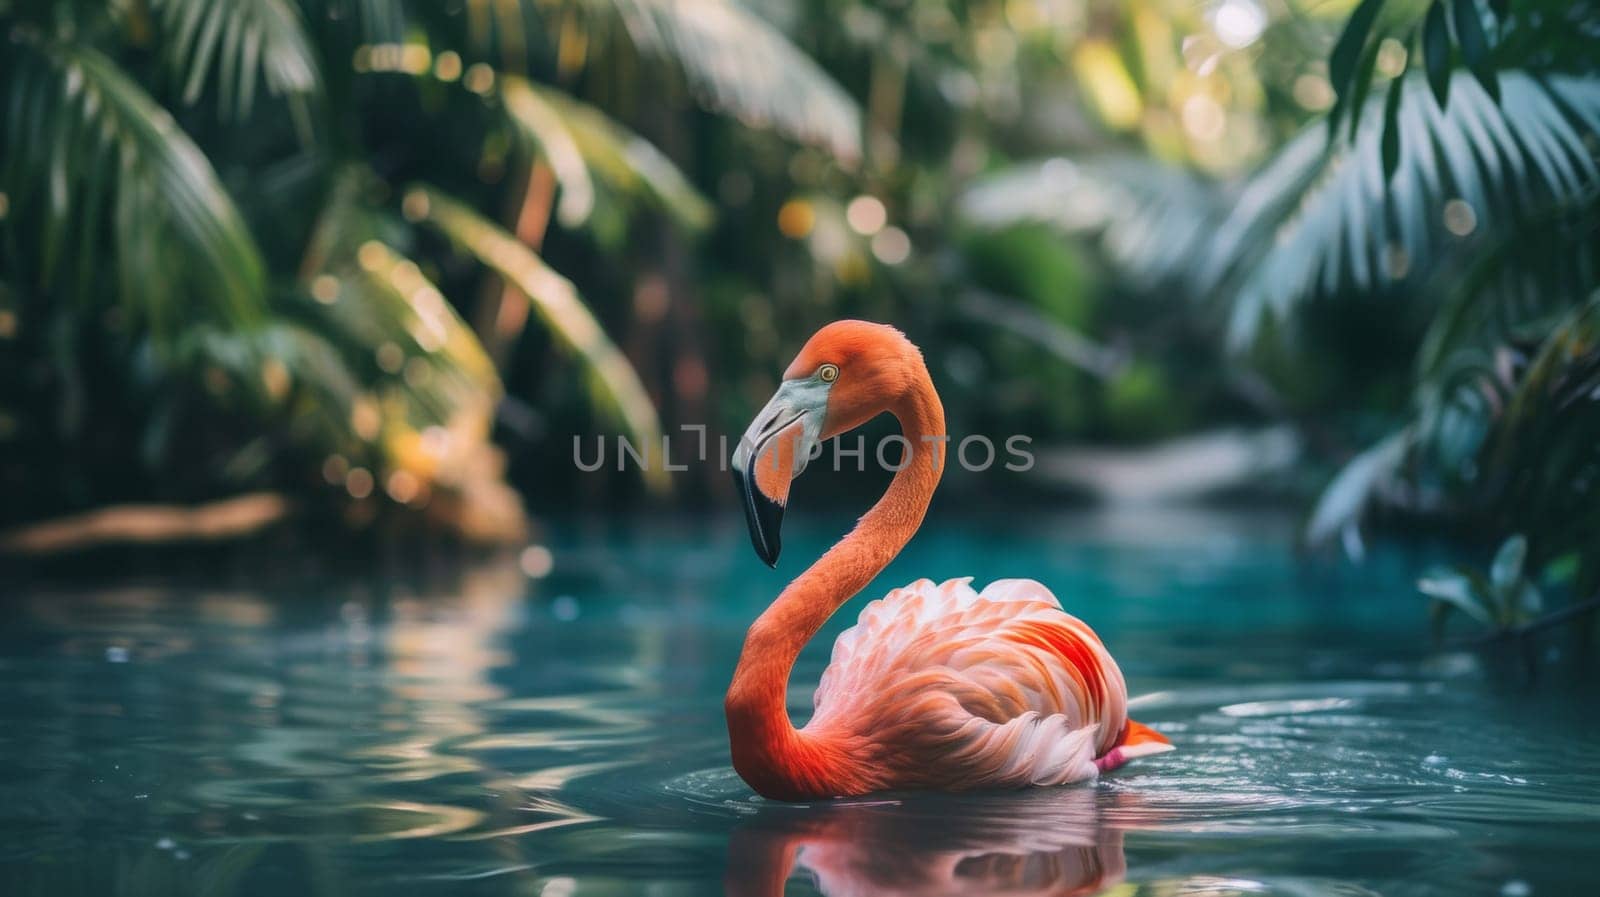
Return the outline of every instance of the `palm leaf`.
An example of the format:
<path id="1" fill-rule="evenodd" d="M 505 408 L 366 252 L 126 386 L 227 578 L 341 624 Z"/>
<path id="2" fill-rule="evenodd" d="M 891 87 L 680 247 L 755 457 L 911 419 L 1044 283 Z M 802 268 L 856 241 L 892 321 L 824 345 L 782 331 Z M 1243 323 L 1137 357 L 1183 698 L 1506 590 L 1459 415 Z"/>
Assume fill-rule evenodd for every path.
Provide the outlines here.
<path id="1" fill-rule="evenodd" d="M 1359 99 L 1352 101 L 1352 95 L 1364 94 L 1367 88 L 1375 43 L 1369 37 L 1386 0 L 1362 0 L 1351 14 L 1334 46 L 1328 61 L 1330 82 L 1338 98 L 1327 119 L 1330 136 L 1336 133 L 1345 110 L 1353 107 L 1359 109 L 1361 105 Z"/>
<path id="2" fill-rule="evenodd" d="M 23 39 L 13 42 L 2 67 L 7 96 L 0 184 L 13 206 L 5 226 L 38 233 L 42 246 L 38 278 L 45 287 L 58 287 L 63 258 L 70 254 L 81 277 L 98 271 L 100 256 L 114 254 L 119 298 L 133 310 L 136 318 L 165 336 L 199 316 L 239 325 L 259 319 L 265 305 L 263 264 L 254 240 L 205 156 L 162 109 L 114 63 L 90 47 Z M 87 301 L 91 284 L 80 280 L 77 293 Z M 108 225 L 111 243 L 101 238 Z"/>
<path id="3" fill-rule="evenodd" d="M 1592 289 L 1592 278 L 1579 290 L 1559 294 L 1527 318 L 1528 310 L 1490 297 L 1507 295 L 1488 288 L 1470 304 L 1505 320 L 1485 325 L 1447 305 L 1447 317 L 1453 316 L 1448 350 L 1426 368 L 1417 393 L 1417 413 L 1413 425 L 1427 474 L 1460 484 L 1460 508 L 1476 510 L 1501 531 L 1525 531 L 1545 558 L 1590 548 L 1600 536 L 1600 448 L 1600 350 L 1600 299 L 1586 297 Z M 1546 229 L 1534 231 L 1552 241 L 1552 252 L 1586 252 L 1592 260 L 1599 246 L 1591 218 L 1586 245 L 1563 241 Z M 1565 301 L 1566 310 L 1551 313 L 1549 306 Z M 1538 256 L 1510 264 L 1538 264 Z"/>
<path id="4" fill-rule="evenodd" d="M 1600 465 L 1592 446 L 1600 444 L 1600 416 L 1593 414 L 1591 393 L 1600 383 L 1600 356 L 1590 351 L 1600 334 L 1589 296 L 1600 272 L 1600 192 L 1592 192 L 1582 201 L 1531 220 L 1475 253 L 1472 264 L 1429 285 L 1445 298 L 1419 350 L 1413 418 L 1407 429 L 1413 436 L 1414 482 L 1454 486 L 1455 511 L 1480 513 L 1498 529 L 1514 523 L 1527 529 L 1550 553 L 1600 536 L 1600 519 L 1591 493 Z"/>
<path id="5" fill-rule="evenodd" d="M 467 207 L 433 189 L 419 186 L 408 191 L 407 204 L 419 212 L 418 219 L 433 227 L 492 270 L 526 297 L 535 312 L 561 344 L 574 353 L 590 376 L 595 391 L 637 446 L 653 447 L 661 444 L 661 430 L 656 410 L 631 364 L 605 333 L 570 281 L 547 266 L 536 254 L 505 231 Z M 668 483 L 665 469 L 658 465 L 649 465 L 645 476 L 653 488 L 664 491 Z"/>
<path id="6" fill-rule="evenodd" d="M 368 358 L 388 345 L 399 349 L 397 371 L 413 358 L 423 361 L 433 372 L 430 376 L 405 378 L 406 390 L 432 416 L 417 423 L 445 422 L 460 405 L 482 398 L 492 404 L 502 393 L 495 367 L 472 331 L 438 289 L 422 275 L 416 264 L 375 239 L 360 246 L 356 265 L 339 271 L 340 289 L 336 299 L 324 307 L 339 332 L 351 335 Z"/>
<path id="7" fill-rule="evenodd" d="M 1418 357 L 1418 379 L 1426 391 L 1438 391 L 1459 380 L 1464 368 L 1486 369 L 1492 365 L 1491 354 L 1496 347 L 1522 343 L 1534 335 L 1548 333 L 1555 320 L 1566 315 L 1600 279 L 1600 189 L 1575 201 L 1548 211 L 1484 246 L 1467 266 L 1457 272 L 1448 272 L 1440 289 L 1446 298 L 1426 333 Z"/>
<path id="8" fill-rule="evenodd" d="M 843 162 L 852 163 L 860 157 L 860 113 L 855 103 L 820 67 L 773 28 L 732 2 L 661 0 L 580 0 L 588 5 L 613 5 L 636 45 L 646 51 L 668 57 L 684 69 L 691 89 L 710 108 L 734 115 L 752 127 L 767 124 L 792 137 L 828 148 Z"/>
<path id="9" fill-rule="evenodd" d="M 319 90 L 318 62 L 296 7 L 287 0 L 149 0 L 164 30 L 161 50 L 182 81 L 184 102 L 193 104 L 213 77 L 217 78 L 219 102 L 224 114 L 236 114 L 241 119 L 249 116 L 255 99 L 257 79 L 263 80 L 270 95 L 304 96 Z"/>
<path id="10" fill-rule="evenodd" d="M 1097 236 L 1101 249 L 1123 274 L 1149 287 L 1190 276 L 1197 258 L 1203 258 L 1227 197 L 1211 182 L 1178 168 L 1134 157 L 1107 156 L 1083 159 L 1059 158 L 1012 167 L 978 181 L 960 197 L 960 210 L 965 218 L 983 227 L 999 228 L 1030 221 L 1047 223 L 1069 234 Z"/>
<path id="11" fill-rule="evenodd" d="M 500 94 L 510 120 L 550 166 L 561 188 L 556 217 L 567 228 L 584 224 L 595 207 L 596 180 L 620 195 L 649 199 L 685 227 L 698 230 L 710 224 L 711 208 L 669 159 L 648 142 L 624 128 L 597 109 L 561 93 L 512 75 L 500 78 Z"/>
<path id="12" fill-rule="evenodd" d="M 373 174 L 363 168 L 350 168 L 340 172 L 314 228 L 300 279 L 319 302 L 302 305 L 303 315 L 337 338 L 351 365 L 366 381 L 379 382 L 404 394 L 409 405 L 417 411 L 411 422 L 418 426 L 445 422 L 462 405 L 496 401 L 503 391 L 495 367 L 469 326 L 413 261 L 394 251 L 387 241 L 402 233 L 399 223 L 366 202 L 366 192 L 378 186 Z M 427 376 L 417 376 L 417 362 L 427 366 Z M 394 376 L 410 366 L 412 376 Z M 391 369 L 382 373 L 380 359 Z"/>
<path id="13" fill-rule="evenodd" d="M 861 157 L 860 108 L 837 83 L 775 28 L 731 0 L 512 0 L 508 2 L 473 0 L 467 4 L 469 34 L 481 51 L 497 50 L 508 65 L 518 65 L 525 48 L 533 43 L 530 21 L 545 21 L 547 32 L 577 43 L 601 48 L 581 51 L 590 58 L 604 57 L 619 35 L 642 53 L 668 62 L 683 72 L 690 91 L 699 103 L 714 111 L 736 117 L 747 126 L 772 129 L 789 137 L 825 148 L 847 165 Z"/>
<path id="14" fill-rule="evenodd" d="M 1393 482 L 1409 448 L 1411 434 L 1406 430 L 1391 435 L 1352 458 L 1325 489 L 1316 504 L 1306 528 L 1306 540 L 1312 544 L 1322 544 L 1344 534 L 1348 542 L 1381 489 Z"/>
<path id="15" fill-rule="evenodd" d="M 502 70 L 525 70 L 530 47 L 548 36 L 558 44 L 556 66 L 564 73 L 585 60 L 624 58 L 629 47 L 681 70 L 694 100 L 710 110 L 735 117 L 747 126 L 767 129 L 825 149 L 847 165 L 859 160 L 861 149 L 861 113 L 856 103 L 830 76 L 770 24 L 729 0 L 471 0 L 465 4 L 464 28 L 451 9 L 427 4 L 413 10 L 412 20 L 425 22 L 430 35 L 442 35 L 462 53 L 497 60 Z M 408 20 L 399 0 L 361 0 L 358 13 L 368 44 L 393 43 L 403 39 L 400 24 Z"/>
<path id="16" fill-rule="evenodd" d="M 1495 626 L 1492 610 L 1486 604 L 1485 598 L 1473 586 L 1472 581 L 1468 576 L 1452 571 L 1444 571 L 1419 581 L 1417 585 L 1419 590 L 1434 602 L 1432 611 L 1438 626 L 1442 625 L 1449 610 L 1453 608 L 1463 613 L 1485 626 Z"/>
<path id="17" fill-rule="evenodd" d="M 224 372 L 251 412 L 262 419 L 283 421 L 289 437 L 318 454 L 339 453 L 357 463 L 371 464 L 375 472 L 403 467 L 418 475 L 431 475 L 430 464 L 419 464 L 414 450 L 424 428 L 445 427 L 479 444 L 486 441 L 494 403 L 500 395 L 499 379 L 472 333 L 411 261 L 374 242 L 362 246 L 360 258 L 316 279 L 334 278 L 338 289 L 328 301 L 324 282 L 317 303 L 299 294 L 285 297 L 263 325 L 242 328 L 196 327 L 184 332 L 180 360 L 190 367 Z"/>
<path id="18" fill-rule="evenodd" d="M 288 417 L 294 421 L 293 431 L 318 450 L 353 452 L 361 440 L 352 433 L 351 422 L 355 405 L 364 394 L 363 385 L 351 369 L 344 354 L 323 327 L 277 316 L 255 327 L 229 328 L 202 325 L 186 330 L 180 342 L 179 361 L 192 368 L 210 368 L 227 373 L 229 382 L 238 387 L 256 415 L 264 419 Z M 278 381 L 269 372 L 275 370 L 288 373 L 288 379 Z"/>
<path id="19" fill-rule="evenodd" d="M 1234 295 L 1230 337 L 1236 346 L 1250 344 L 1269 315 L 1286 315 L 1299 303 L 1343 289 L 1371 290 L 1401 281 L 1408 270 L 1424 268 L 1443 250 L 1460 241 L 1439 226 L 1448 201 L 1461 199 L 1474 229 L 1491 231 L 1509 226 L 1544 207 L 1569 200 L 1594 188 L 1600 173 L 1585 144 L 1600 126 L 1600 79 L 1563 76 L 1544 78 L 1508 71 L 1499 77 L 1505 101 L 1497 105 L 1471 76 L 1459 72 L 1452 80 L 1449 107 L 1441 111 L 1420 72 L 1408 77 L 1394 118 L 1400 135 L 1395 177 L 1385 184 L 1382 155 L 1382 98 L 1366 105 L 1364 125 L 1352 147 L 1335 146 L 1319 154 L 1307 148 L 1313 137 L 1302 133 L 1245 190 L 1239 205 L 1219 229 L 1207 286 Z M 1288 199 L 1270 199 L 1281 186 L 1298 182 L 1308 185 Z"/>

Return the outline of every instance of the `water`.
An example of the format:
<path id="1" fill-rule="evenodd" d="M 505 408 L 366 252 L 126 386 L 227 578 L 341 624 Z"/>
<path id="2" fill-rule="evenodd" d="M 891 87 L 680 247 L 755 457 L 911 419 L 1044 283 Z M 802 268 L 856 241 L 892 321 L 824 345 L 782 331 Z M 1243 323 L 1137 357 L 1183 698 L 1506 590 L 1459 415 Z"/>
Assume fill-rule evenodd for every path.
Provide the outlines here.
<path id="1" fill-rule="evenodd" d="M 921 576 L 1039 577 L 1098 630 L 1124 666 L 1139 718 L 1170 735 L 1179 748 L 1084 786 L 1010 794 L 895 796 L 788 807 L 759 800 L 729 770 L 720 703 L 746 624 L 845 522 L 791 519 L 784 564 L 771 573 L 753 557 L 737 520 L 554 525 L 552 573 L 532 582 L 511 559 L 421 583 L 370 579 L 253 589 L 273 577 L 247 573 L 230 586 L 149 583 L 89 591 L 35 587 L 10 596 L 0 636 L 0 893 L 11 895 L 664 895 L 1041 893 L 1507 895 L 1595 893 L 1600 827 L 1600 714 L 1583 692 L 1546 684 L 1531 689 L 1472 654 L 1428 651 L 1423 611 L 1409 584 L 1430 559 L 1414 551 L 1380 550 L 1361 568 L 1295 557 L 1289 519 L 1151 512 L 1035 520 L 936 518 L 873 591 Z M 795 677 L 793 712 L 802 719 L 833 637 L 860 605 L 845 610 L 803 656 Z"/>

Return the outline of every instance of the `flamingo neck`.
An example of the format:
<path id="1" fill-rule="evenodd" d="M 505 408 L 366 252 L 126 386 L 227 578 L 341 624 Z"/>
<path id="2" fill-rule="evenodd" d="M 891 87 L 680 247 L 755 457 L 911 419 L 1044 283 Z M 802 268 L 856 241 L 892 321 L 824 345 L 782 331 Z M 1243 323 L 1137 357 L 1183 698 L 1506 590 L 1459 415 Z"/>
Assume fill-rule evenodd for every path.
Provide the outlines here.
<path id="1" fill-rule="evenodd" d="M 948 447 L 943 408 L 924 370 L 914 388 L 888 410 L 897 417 L 909 449 L 886 492 L 854 529 L 787 586 L 750 628 L 725 702 L 734 764 L 742 777 L 765 796 L 790 799 L 836 795 L 854 772 L 845 752 L 795 729 L 787 714 L 787 684 L 800 651 L 840 606 L 856 595 L 892 561 L 919 528 L 943 470 Z"/>

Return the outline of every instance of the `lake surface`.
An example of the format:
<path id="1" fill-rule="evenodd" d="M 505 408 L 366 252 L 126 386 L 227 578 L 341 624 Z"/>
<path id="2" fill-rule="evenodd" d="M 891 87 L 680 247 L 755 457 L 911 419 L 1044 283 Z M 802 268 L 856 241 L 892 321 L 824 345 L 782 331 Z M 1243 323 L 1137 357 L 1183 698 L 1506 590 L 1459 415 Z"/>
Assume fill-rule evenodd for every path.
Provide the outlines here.
<path id="1" fill-rule="evenodd" d="M 757 799 L 730 770 L 720 701 L 748 621 L 849 522 L 789 515 L 784 563 L 773 573 L 752 555 L 740 520 L 552 523 L 544 540 L 554 566 L 541 579 L 526 576 L 515 557 L 419 581 L 332 578 L 298 588 L 253 586 L 278 578 L 246 571 L 222 584 L 144 582 L 90 591 L 35 586 L 7 595 L 0 654 L 0 892 L 9 895 L 691 895 L 1222 894 L 1557 895 L 1600 893 L 1600 713 L 1592 691 L 1523 681 L 1469 653 L 1434 653 L 1413 581 L 1435 559 L 1422 549 L 1378 548 L 1361 566 L 1295 556 L 1292 519 L 1273 516 L 1152 512 L 1016 518 L 936 517 L 870 591 L 872 597 L 919 576 L 1037 577 L 1100 633 L 1125 670 L 1138 718 L 1171 736 L 1178 749 L 1079 787 L 984 795 L 897 795 L 790 807 Z M 792 713 L 803 721 L 834 635 L 851 622 L 866 598 L 846 607 L 802 657 L 791 692 Z M 523 559 L 540 574 L 547 556 L 536 550 Z"/>

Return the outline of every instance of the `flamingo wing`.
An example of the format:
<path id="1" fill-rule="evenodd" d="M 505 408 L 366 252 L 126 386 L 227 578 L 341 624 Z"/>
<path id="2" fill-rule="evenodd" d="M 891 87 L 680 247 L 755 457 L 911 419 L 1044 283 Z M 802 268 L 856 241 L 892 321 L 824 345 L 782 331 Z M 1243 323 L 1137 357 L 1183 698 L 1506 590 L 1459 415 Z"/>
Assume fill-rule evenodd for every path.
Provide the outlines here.
<path id="1" fill-rule="evenodd" d="M 856 626 L 841 634 L 815 696 L 815 712 L 806 732 L 849 746 L 865 765 L 879 771 L 885 787 L 1010 787 L 1086 780 L 1135 756 L 1170 748 L 1160 736 L 1128 720 L 1126 687 L 1120 669 L 1088 625 L 1064 612 L 1054 595 L 1034 580 L 997 580 L 979 594 L 965 577 L 936 585 L 924 578 L 865 607 Z M 1136 747 L 1129 738 L 1151 738 Z"/>

